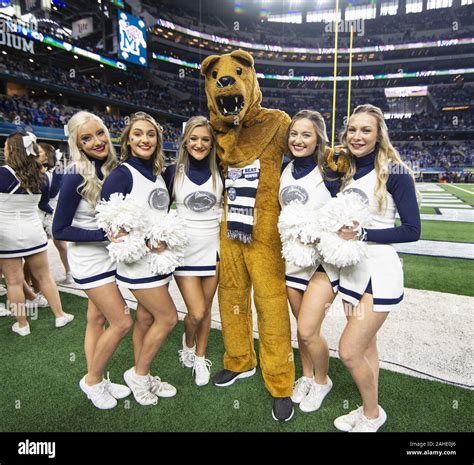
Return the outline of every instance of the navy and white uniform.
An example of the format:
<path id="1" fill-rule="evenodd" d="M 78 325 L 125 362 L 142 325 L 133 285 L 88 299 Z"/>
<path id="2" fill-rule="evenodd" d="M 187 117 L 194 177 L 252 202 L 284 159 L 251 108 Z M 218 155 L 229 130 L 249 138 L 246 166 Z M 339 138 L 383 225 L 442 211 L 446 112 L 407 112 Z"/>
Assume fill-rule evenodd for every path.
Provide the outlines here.
<path id="1" fill-rule="evenodd" d="M 48 182 L 49 190 L 49 206 L 51 207 L 53 214 L 57 204 L 59 191 L 62 179 L 63 173 L 57 173 L 55 167 L 51 170 L 47 170 L 45 174 Z M 43 210 L 44 209 L 39 208 L 38 212 L 44 228 L 47 234 L 47 237 L 50 238 L 51 230 L 50 231 L 51 226 L 52 218 L 50 213 Z"/>
<path id="2" fill-rule="evenodd" d="M 0 258 L 13 258 L 29 256 L 46 250 L 48 246 L 47 237 L 38 214 L 38 207 L 51 215 L 52 210 L 48 204 L 49 182 L 45 180 L 38 194 L 22 188 L 14 170 L 9 166 L 5 165 L 0 168 Z"/>
<path id="3" fill-rule="evenodd" d="M 290 161 L 283 170 L 280 180 L 279 200 L 282 210 L 291 202 L 296 201 L 304 205 L 314 207 L 315 209 L 320 208 L 331 199 L 333 189 L 330 183 L 326 182 L 323 177 L 314 157 L 310 156 L 296 158 Z M 302 268 L 285 261 L 286 286 L 305 291 L 311 278 L 316 271 L 326 272 L 335 293 L 339 282 L 339 269 L 320 260 L 313 266 Z"/>
<path id="4" fill-rule="evenodd" d="M 106 233 L 98 227 L 95 215 L 95 207 L 87 202 L 80 194 L 79 187 L 84 181 L 83 177 L 75 172 L 73 164 L 63 176 L 61 188 L 53 222 L 53 239 L 68 241 L 68 259 L 74 280 L 80 289 L 89 289 L 98 287 L 115 281 L 116 267 L 110 258 L 106 247 L 109 243 Z M 89 159 L 95 168 L 98 179 L 103 179 L 102 168 L 104 160 Z"/>
<path id="5" fill-rule="evenodd" d="M 222 210 L 222 202 L 223 182 L 219 172 L 214 187 L 211 171 L 209 165 L 209 156 L 199 161 L 189 156 L 189 171 L 182 177 L 183 182 L 178 181 L 176 192 L 172 192 L 176 168 L 176 164 L 169 166 L 164 174 L 164 178 L 172 198 L 176 201 L 177 213 L 185 221 L 188 240 L 188 245 L 185 252 L 183 265 L 175 270 L 174 275 L 179 276 L 214 276 L 216 272 L 216 266 L 219 259 L 219 233 Z"/>
<path id="6" fill-rule="evenodd" d="M 102 199 L 109 200 L 111 194 L 119 192 L 125 196 L 130 194 L 145 208 L 152 210 L 154 215 L 166 216 L 169 208 L 170 198 L 164 181 L 161 175 L 155 176 L 153 172 L 153 164 L 152 160 L 146 160 L 131 156 L 128 160 L 112 171 L 104 184 L 102 191 Z M 117 263 L 117 284 L 129 289 L 140 289 L 157 287 L 169 283 L 172 277 L 171 273 L 164 275 L 153 275 L 147 256 L 133 263 Z"/>
<path id="7" fill-rule="evenodd" d="M 368 253 L 358 264 L 341 269 L 339 291 L 343 299 L 354 305 L 358 304 L 364 293 L 372 293 L 374 302 L 374 311 L 385 312 L 395 309 L 402 300 L 404 295 L 404 282 L 402 265 L 397 253 L 391 244 L 396 243 L 418 241 L 420 234 L 420 218 L 414 183 L 410 175 L 397 165 L 387 180 L 386 211 L 379 212 L 375 196 L 375 190 L 377 178 L 374 166 L 375 154 L 372 153 L 360 158 L 356 158 L 356 172 L 353 178 L 345 188 L 344 192 L 355 190 L 367 201 L 372 215 L 372 221 L 369 227 L 365 229 Z M 396 212 L 400 215 L 401 225 L 395 228 Z"/>

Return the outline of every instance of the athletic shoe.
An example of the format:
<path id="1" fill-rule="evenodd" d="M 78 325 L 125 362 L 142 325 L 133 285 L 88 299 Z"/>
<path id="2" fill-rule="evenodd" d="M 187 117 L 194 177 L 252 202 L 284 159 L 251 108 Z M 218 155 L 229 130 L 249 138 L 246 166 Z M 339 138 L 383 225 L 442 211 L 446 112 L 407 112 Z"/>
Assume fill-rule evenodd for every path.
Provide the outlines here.
<path id="1" fill-rule="evenodd" d="M 282 398 L 273 398 L 272 415 L 273 419 L 277 421 L 284 422 L 288 422 L 293 417 L 294 413 L 293 403 L 290 397 L 286 397 Z"/>
<path id="2" fill-rule="evenodd" d="M 192 373 L 195 375 L 195 381 L 196 385 L 201 386 L 208 385 L 210 378 L 210 367 L 212 366 L 212 362 L 204 357 L 195 356 L 195 359 Z"/>
<path id="3" fill-rule="evenodd" d="M 117 405 L 117 401 L 110 393 L 107 389 L 107 381 L 104 379 L 99 383 L 92 386 L 87 385 L 85 381 L 86 375 L 80 381 L 80 387 L 83 392 L 87 395 L 88 399 L 92 400 L 93 405 L 99 409 L 109 409 L 113 408 Z"/>
<path id="4" fill-rule="evenodd" d="M 332 388 L 333 384 L 330 378 L 327 377 L 328 381 L 325 385 L 318 384 L 313 380 L 311 388 L 307 395 L 300 404 L 299 406 L 302 411 L 307 413 L 315 411 L 319 409 L 324 399 L 329 392 Z"/>
<path id="5" fill-rule="evenodd" d="M 109 375 L 107 375 L 106 383 L 106 387 L 109 393 L 116 399 L 122 399 L 130 395 L 131 391 L 127 386 L 119 384 L 113 383 L 110 380 Z"/>
<path id="6" fill-rule="evenodd" d="M 361 414 L 361 417 L 354 427 L 352 428 L 351 432 L 365 432 L 369 433 L 371 432 L 375 432 L 385 423 L 387 419 L 387 414 L 379 404 L 379 414 L 378 418 L 372 419 L 367 418 L 364 414 Z"/>
<path id="7" fill-rule="evenodd" d="M 162 382 L 159 376 L 153 376 L 149 375 L 149 379 L 151 386 L 150 391 L 154 394 L 159 397 L 167 398 L 175 396 L 177 392 L 176 388 L 170 384 L 166 382 Z"/>
<path id="8" fill-rule="evenodd" d="M 70 285 L 75 284 L 75 282 L 72 276 L 72 272 L 67 272 L 65 277 L 66 278 L 62 280 L 57 282 L 57 284 L 62 285 Z"/>
<path id="9" fill-rule="evenodd" d="M 182 340 L 182 350 L 178 350 L 179 358 L 179 359 L 183 367 L 192 368 L 194 365 L 194 360 L 196 347 L 195 345 L 191 348 L 187 348 L 186 342 L 185 333 L 183 333 Z"/>
<path id="10" fill-rule="evenodd" d="M 236 372 L 229 370 L 224 369 L 218 373 L 213 377 L 213 382 L 215 386 L 222 387 L 226 387 L 232 385 L 236 380 L 241 379 L 247 378 L 252 376 L 256 373 L 256 369 L 254 368 L 248 371 L 242 372 Z"/>
<path id="11" fill-rule="evenodd" d="M 28 323 L 27 324 L 26 326 L 22 327 L 20 327 L 18 322 L 15 322 L 12 327 L 12 331 L 20 335 L 21 336 L 26 336 L 30 334 L 30 327 Z"/>
<path id="12" fill-rule="evenodd" d="M 26 300 L 26 305 L 27 307 L 32 306 L 42 308 L 49 307 L 49 304 L 45 297 L 39 292 L 38 292 L 36 296 L 33 300 Z"/>
<path id="13" fill-rule="evenodd" d="M 3 296 L 7 294 L 7 291 L 5 287 L 1 285 L 0 286 L 0 296 Z"/>
<path id="14" fill-rule="evenodd" d="M 363 413 L 363 407 L 361 406 L 347 414 L 339 417 L 334 420 L 334 425 L 338 430 L 346 432 L 350 432 L 358 422 L 360 420 Z"/>
<path id="15" fill-rule="evenodd" d="M 299 404 L 307 395 L 312 387 L 313 379 L 308 377 L 302 376 L 295 382 L 293 392 L 291 398 L 294 403 Z"/>
<path id="16" fill-rule="evenodd" d="M 124 380 L 131 390 L 133 394 L 136 401 L 142 405 L 156 405 L 158 402 L 158 398 L 155 394 L 151 392 L 152 385 L 151 384 L 150 375 L 143 376 L 135 375 L 134 366 L 124 373 Z"/>
<path id="17" fill-rule="evenodd" d="M 5 306 L 1 305 L 0 308 L 0 317 L 5 316 L 11 316 L 11 311 L 6 308 Z"/>
<path id="18" fill-rule="evenodd" d="M 74 317 L 74 315 L 66 313 L 64 313 L 64 315 L 55 319 L 55 327 L 58 328 L 62 327 L 73 321 Z"/>

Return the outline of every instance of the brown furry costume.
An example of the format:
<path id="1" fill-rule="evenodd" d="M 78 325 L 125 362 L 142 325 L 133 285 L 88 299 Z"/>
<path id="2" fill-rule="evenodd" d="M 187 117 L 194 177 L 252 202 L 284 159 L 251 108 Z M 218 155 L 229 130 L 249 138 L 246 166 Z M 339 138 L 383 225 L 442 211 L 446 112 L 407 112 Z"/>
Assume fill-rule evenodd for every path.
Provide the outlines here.
<path id="1" fill-rule="evenodd" d="M 225 174 L 229 167 L 243 167 L 258 159 L 260 160 L 260 177 L 256 196 L 254 224 L 250 244 L 227 237 L 227 221 L 225 217 L 221 224 L 219 302 L 225 349 L 224 368 L 236 372 L 243 372 L 256 367 L 256 355 L 254 350 L 251 302 L 251 291 L 253 287 L 255 305 L 257 310 L 260 345 L 260 363 L 266 387 L 273 397 L 287 397 L 292 394 L 295 372 L 291 342 L 289 314 L 285 285 L 284 264 L 281 252 L 281 244 L 277 226 L 279 211 L 278 192 L 283 153 L 286 147 L 286 132 L 290 122 L 289 116 L 280 110 L 261 108 L 262 96 L 257 79 L 252 56 L 245 51 L 240 50 L 220 56 L 209 56 L 202 63 L 201 73 L 206 76 L 206 91 L 212 124 L 217 136 L 217 152 Z M 225 207 L 227 210 L 228 196 L 226 191 L 225 198 Z M 229 111 L 222 108 L 229 104 Z"/>

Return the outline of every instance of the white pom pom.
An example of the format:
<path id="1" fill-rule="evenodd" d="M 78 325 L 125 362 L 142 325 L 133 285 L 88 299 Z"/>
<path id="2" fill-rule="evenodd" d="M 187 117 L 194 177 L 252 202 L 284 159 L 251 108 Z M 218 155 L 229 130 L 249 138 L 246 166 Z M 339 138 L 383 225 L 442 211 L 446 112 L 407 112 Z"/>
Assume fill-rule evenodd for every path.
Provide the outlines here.
<path id="1" fill-rule="evenodd" d="M 352 225 L 356 222 L 362 227 L 366 227 L 370 225 L 371 217 L 368 205 L 360 195 L 355 191 L 344 193 L 339 193 L 336 198 L 332 199 L 327 203 L 318 211 L 317 220 L 318 226 L 320 230 L 320 240 L 317 246 L 319 252 L 324 261 L 340 268 L 357 264 L 366 254 L 366 249 L 367 245 L 365 242 L 344 240 L 337 235 L 337 231 L 342 227 Z"/>
<path id="2" fill-rule="evenodd" d="M 145 243 L 145 234 L 147 223 L 146 209 L 135 200 L 133 196 L 128 195 L 124 197 L 122 193 L 115 193 L 110 196 L 109 201 L 103 201 L 99 202 L 96 208 L 96 217 L 98 226 L 106 231 L 109 235 L 115 235 L 122 230 L 130 233 L 126 236 L 121 237 L 124 242 L 112 243 L 107 246 L 111 259 L 118 263 L 122 262 L 131 263 L 139 260 L 149 251 Z"/>
<path id="3" fill-rule="evenodd" d="M 116 243 L 111 242 L 107 247 L 109 251 L 109 255 L 114 262 L 119 263 L 123 262 L 128 263 L 132 263 L 138 261 L 148 253 L 150 252 L 145 242 L 144 234 L 141 232 L 137 233 L 133 231 L 126 236 L 121 237 L 124 242 Z"/>
<path id="4" fill-rule="evenodd" d="M 148 229 L 146 235 L 153 247 L 156 247 L 158 242 L 166 242 L 166 248 L 163 252 L 157 253 L 151 253 L 149 256 L 149 261 L 153 273 L 159 275 L 163 275 L 171 273 L 178 267 L 183 264 L 184 255 L 188 242 L 184 223 L 175 210 L 171 210 L 165 217 L 157 216 L 152 219 L 151 224 Z"/>
<path id="5" fill-rule="evenodd" d="M 146 214 L 147 210 L 130 195 L 124 196 L 120 193 L 115 193 L 110 196 L 109 201 L 100 201 L 96 207 L 96 217 L 99 227 L 103 229 L 109 234 L 116 235 L 120 230 L 124 230 L 128 232 L 133 230 L 137 231 L 140 230 L 145 231 L 148 222 Z"/>
<path id="6" fill-rule="evenodd" d="M 281 212 L 279 217 L 278 226 L 282 243 L 282 256 L 288 262 L 300 267 L 306 267 L 315 265 L 318 254 L 313 242 L 319 237 L 319 232 L 315 221 L 317 212 L 313 207 L 294 201 L 284 207 Z"/>
<path id="7" fill-rule="evenodd" d="M 305 268 L 310 266 L 314 266 L 318 257 L 317 251 L 315 246 L 304 244 L 298 239 L 294 239 L 292 240 L 287 240 L 283 242 L 282 251 L 282 255 L 285 260 L 286 261 L 295 265 L 299 267 Z"/>

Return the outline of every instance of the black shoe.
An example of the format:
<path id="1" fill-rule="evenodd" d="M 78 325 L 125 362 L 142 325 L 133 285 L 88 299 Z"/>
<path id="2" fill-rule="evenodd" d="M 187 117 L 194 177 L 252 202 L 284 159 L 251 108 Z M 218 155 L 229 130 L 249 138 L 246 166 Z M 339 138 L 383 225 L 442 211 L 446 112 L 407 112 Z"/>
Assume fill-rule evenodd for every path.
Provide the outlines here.
<path id="1" fill-rule="evenodd" d="M 218 373 L 213 377 L 213 382 L 215 386 L 222 387 L 226 387 L 232 385 L 237 379 L 241 379 L 251 377 L 257 372 L 255 368 L 249 371 L 241 372 L 235 372 L 230 370 L 224 369 Z"/>
<path id="2" fill-rule="evenodd" d="M 274 420 L 282 422 L 288 422 L 293 416 L 294 412 L 293 403 L 290 397 L 285 397 L 283 398 L 274 398 L 273 400 L 272 415 Z"/>

